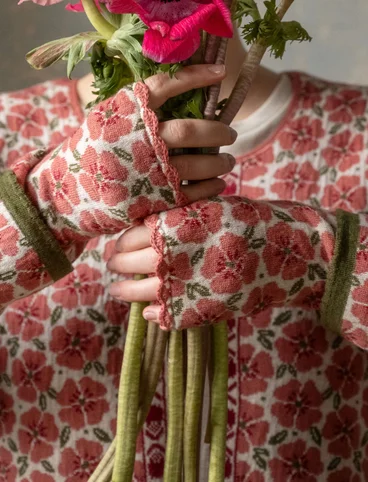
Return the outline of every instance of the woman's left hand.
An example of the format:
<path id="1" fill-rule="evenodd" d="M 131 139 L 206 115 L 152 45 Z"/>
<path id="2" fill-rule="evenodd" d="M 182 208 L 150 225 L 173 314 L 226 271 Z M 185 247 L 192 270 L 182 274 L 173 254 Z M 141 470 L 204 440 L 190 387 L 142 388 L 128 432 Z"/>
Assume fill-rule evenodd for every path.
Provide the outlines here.
<path id="1" fill-rule="evenodd" d="M 155 273 L 158 259 L 158 255 L 155 250 L 151 247 L 150 236 L 150 231 L 146 226 L 142 224 L 126 231 L 118 240 L 115 247 L 117 252 L 110 259 L 107 264 L 108 269 L 119 274 L 127 275 L 128 274 L 150 274 Z M 111 295 L 120 300 L 131 302 L 141 301 L 152 302 L 156 301 L 156 296 L 159 285 L 159 280 L 156 276 L 137 281 L 133 280 L 126 280 L 114 282 L 110 287 L 109 291 Z M 153 304 L 146 308 L 143 313 L 144 317 L 149 321 L 158 321 L 160 306 Z"/>

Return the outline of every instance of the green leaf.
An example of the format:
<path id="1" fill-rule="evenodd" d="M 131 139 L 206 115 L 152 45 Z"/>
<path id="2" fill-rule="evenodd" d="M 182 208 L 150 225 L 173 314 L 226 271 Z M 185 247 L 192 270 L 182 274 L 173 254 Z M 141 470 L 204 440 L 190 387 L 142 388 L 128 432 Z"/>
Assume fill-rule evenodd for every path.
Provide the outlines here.
<path id="1" fill-rule="evenodd" d="M 320 236 L 318 232 L 319 231 L 315 231 L 311 237 L 311 243 L 313 246 L 317 245 L 320 241 Z"/>
<path id="2" fill-rule="evenodd" d="M 339 393 L 337 392 L 336 392 L 333 398 L 333 406 L 335 410 L 338 410 L 341 404 L 341 397 Z"/>
<path id="3" fill-rule="evenodd" d="M 364 434 L 361 442 L 361 446 L 363 447 L 367 444 L 368 440 L 368 429 Z"/>
<path id="4" fill-rule="evenodd" d="M 50 473 L 54 473 L 55 471 L 50 462 L 46 460 L 42 460 L 44 461 L 41 461 L 41 463 L 45 470 Z"/>
<path id="5" fill-rule="evenodd" d="M 229 307 L 229 305 L 234 305 L 242 298 L 243 294 L 244 293 L 238 292 L 240 293 L 236 293 L 229 298 L 226 303 Z"/>
<path id="6" fill-rule="evenodd" d="M 37 338 L 32 339 L 32 341 L 37 348 L 38 349 L 42 351 L 44 351 L 46 350 L 46 346 L 44 342 L 43 342 Z"/>
<path id="7" fill-rule="evenodd" d="M 89 372 L 92 368 L 92 364 L 93 363 L 89 362 L 84 366 L 83 372 L 84 374 L 88 374 Z"/>
<path id="8" fill-rule="evenodd" d="M 333 135 L 336 134 L 341 128 L 342 126 L 341 122 L 340 124 L 336 124 L 330 129 L 329 134 Z"/>
<path id="9" fill-rule="evenodd" d="M 39 399 L 39 404 L 42 411 L 45 411 L 47 408 L 47 399 L 44 393 L 41 393 Z"/>
<path id="10" fill-rule="evenodd" d="M 269 444 L 274 445 L 276 445 L 281 443 L 286 439 L 288 434 L 287 430 L 283 430 L 273 435 L 269 440 Z"/>
<path id="11" fill-rule="evenodd" d="M 173 303 L 172 307 L 174 316 L 178 316 L 182 312 L 184 304 L 182 299 L 178 299 Z"/>
<path id="12" fill-rule="evenodd" d="M 290 290 L 289 295 L 292 296 L 299 292 L 301 290 L 305 283 L 304 278 L 300 278 L 297 282 L 294 283 Z"/>
<path id="13" fill-rule="evenodd" d="M 291 375 L 295 377 L 297 376 L 297 371 L 295 367 L 293 365 L 289 364 L 288 366 L 288 370 Z"/>
<path id="14" fill-rule="evenodd" d="M 360 461 L 362 457 L 362 453 L 359 451 L 355 451 L 354 453 L 354 457 L 353 462 L 356 469 L 359 473 L 361 470 L 361 466 Z"/>
<path id="15" fill-rule="evenodd" d="M 3 373 L 1 376 L 1 380 L 4 381 L 8 388 L 9 387 L 11 386 L 11 381 L 9 375 L 7 373 Z"/>
<path id="16" fill-rule="evenodd" d="M 100 253 L 97 250 L 93 250 L 90 252 L 93 259 L 98 262 L 101 262 L 101 257 Z"/>
<path id="17" fill-rule="evenodd" d="M 12 438 L 8 438 L 7 440 L 8 444 L 9 447 L 12 452 L 17 452 L 18 450 L 17 446 L 13 439 Z"/>
<path id="18" fill-rule="evenodd" d="M 31 66 L 37 70 L 46 68 L 52 65 L 66 57 L 71 49 L 73 49 L 73 56 L 71 62 L 71 66 L 75 61 L 77 63 L 83 51 L 85 56 L 86 52 L 93 47 L 94 44 L 101 39 L 101 35 L 96 32 L 88 32 L 80 33 L 71 37 L 55 40 L 33 50 L 26 55 L 26 59 Z M 70 68 L 68 65 L 68 72 Z"/>
<path id="19" fill-rule="evenodd" d="M 65 426 L 62 430 L 60 436 L 60 448 L 62 448 L 66 445 L 69 440 L 71 432 L 71 430 L 69 426 Z"/>
<path id="20" fill-rule="evenodd" d="M 247 227 L 243 234 L 248 240 L 252 239 L 253 236 L 255 231 L 255 227 L 253 226 L 247 226 Z"/>
<path id="21" fill-rule="evenodd" d="M 312 281 L 314 281 L 316 278 L 317 277 L 320 279 L 325 280 L 327 276 L 327 274 L 325 270 L 318 264 L 310 264 L 308 267 L 308 278 Z"/>
<path id="22" fill-rule="evenodd" d="M 62 315 L 63 309 L 61 306 L 56 306 L 52 312 L 51 317 L 51 326 L 55 325 L 59 319 L 60 319 Z"/>
<path id="23" fill-rule="evenodd" d="M 201 297 L 207 297 L 211 296 L 211 293 L 208 288 L 198 283 L 188 283 L 186 287 L 188 299 L 195 300 L 197 299 L 197 294 Z"/>
<path id="24" fill-rule="evenodd" d="M 336 469 L 340 463 L 342 459 L 340 458 L 342 457 L 335 457 L 329 464 L 327 468 L 327 470 L 331 471 L 332 470 Z"/>
<path id="25" fill-rule="evenodd" d="M 324 400 L 328 400 L 326 399 L 330 398 L 333 393 L 333 391 L 332 387 L 329 387 L 329 388 L 325 390 L 322 394 L 322 399 Z"/>
<path id="26" fill-rule="evenodd" d="M 161 188 L 160 191 L 161 196 L 165 199 L 166 202 L 172 205 L 175 203 L 175 200 L 173 192 L 170 190 Z"/>
<path id="27" fill-rule="evenodd" d="M 201 248 L 197 250 L 191 258 L 190 263 L 191 261 L 191 266 L 195 266 L 202 258 L 203 260 L 204 254 L 204 247 L 201 247 Z"/>
<path id="28" fill-rule="evenodd" d="M 315 114 L 319 117 L 323 117 L 323 109 L 317 104 L 315 104 L 312 109 Z"/>
<path id="29" fill-rule="evenodd" d="M 57 395 L 57 393 L 55 389 L 51 388 L 49 388 L 48 392 L 47 390 L 47 394 L 48 394 L 50 398 L 55 399 L 56 399 Z"/>
<path id="30" fill-rule="evenodd" d="M 273 347 L 272 342 L 269 338 L 272 337 L 274 337 L 274 333 L 272 331 L 268 330 L 259 330 L 257 339 L 264 348 L 268 350 L 272 350 Z"/>
<path id="31" fill-rule="evenodd" d="M 273 209 L 273 212 L 277 218 L 281 219 L 282 221 L 289 222 L 294 222 L 294 219 L 289 216 L 289 215 L 282 211 L 279 211 L 275 209 Z"/>
<path id="32" fill-rule="evenodd" d="M 115 147 L 114 146 L 113 151 L 119 158 L 124 160 L 128 162 L 133 162 L 133 156 L 121 147 Z"/>
<path id="33" fill-rule="evenodd" d="M 234 20 L 240 20 L 240 24 L 242 22 L 241 21 L 244 17 L 249 16 L 254 20 L 259 20 L 261 17 L 259 10 L 255 1 L 256 0 L 238 0 L 236 3 L 236 10 L 234 16 Z"/>
<path id="34" fill-rule="evenodd" d="M 276 378 L 278 379 L 283 377 L 287 370 L 287 365 L 285 364 L 283 364 L 279 366 L 276 372 Z"/>
<path id="35" fill-rule="evenodd" d="M 278 326 L 280 326 L 286 323 L 291 319 L 292 315 L 292 313 L 290 309 L 289 311 L 288 311 L 281 313 L 276 317 L 274 323 L 273 321 L 273 325 Z"/>
<path id="36" fill-rule="evenodd" d="M 94 427 L 93 432 L 97 439 L 101 441 L 101 442 L 108 443 L 112 442 L 112 440 L 106 432 L 100 428 L 95 428 Z"/>
<path id="37" fill-rule="evenodd" d="M 106 321 L 106 319 L 103 314 L 92 308 L 88 308 L 87 311 L 88 316 L 94 321 L 100 323 L 105 323 Z"/>
<path id="38" fill-rule="evenodd" d="M 253 456 L 253 458 L 258 467 L 262 470 L 266 470 L 267 466 L 267 461 L 258 453 L 254 453 Z"/>
<path id="39" fill-rule="evenodd" d="M 98 373 L 98 374 L 103 375 L 104 375 L 105 371 L 105 370 L 102 364 L 98 361 L 94 361 L 93 364 L 94 367 Z"/>
<path id="40" fill-rule="evenodd" d="M 311 428 L 310 426 L 310 433 L 313 440 L 318 446 L 321 446 L 322 437 L 321 434 L 319 430 L 316 426 L 312 426 Z"/>
<path id="41" fill-rule="evenodd" d="M 8 271 L 6 271 L 0 274 L 0 281 L 4 281 L 3 282 L 13 279 L 16 275 L 16 271 L 10 270 Z"/>
<path id="42" fill-rule="evenodd" d="M 343 342 L 343 338 L 341 336 L 337 336 L 334 340 L 332 344 L 332 348 L 335 349 L 339 348 L 342 342 Z"/>
<path id="43" fill-rule="evenodd" d="M 250 243 L 250 247 L 253 249 L 258 249 L 260 248 L 266 244 L 266 239 L 262 238 L 257 238 L 259 239 L 255 239 Z"/>
<path id="44" fill-rule="evenodd" d="M 18 457 L 17 462 L 21 464 L 18 470 L 19 470 L 19 476 L 23 476 L 26 472 L 28 468 L 28 460 L 26 456 L 22 456 L 24 457 Z"/>

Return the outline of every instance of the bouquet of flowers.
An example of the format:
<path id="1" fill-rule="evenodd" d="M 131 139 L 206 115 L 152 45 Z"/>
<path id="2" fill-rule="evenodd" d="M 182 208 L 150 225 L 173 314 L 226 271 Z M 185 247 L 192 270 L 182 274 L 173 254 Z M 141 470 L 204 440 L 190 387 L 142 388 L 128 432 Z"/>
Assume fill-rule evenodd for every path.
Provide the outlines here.
<path id="1" fill-rule="evenodd" d="M 275 57 L 282 57 L 287 41 L 311 40 L 308 34 L 296 21 L 284 22 L 283 17 L 295 0 L 268 0 L 264 2 L 265 12 L 262 16 L 255 0 L 82 0 L 77 4 L 67 4 L 67 9 L 86 14 L 95 30 L 53 41 L 30 52 L 27 56 L 28 62 L 36 69 L 44 68 L 65 59 L 69 78 L 78 62 L 87 59 L 91 65 L 97 102 L 107 99 L 132 82 L 141 81 L 152 75 L 163 72 L 173 76 L 184 65 L 195 63 L 224 64 L 228 39 L 233 35 L 233 25 L 242 26 L 242 36 L 250 47 L 246 60 L 239 70 L 239 77 L 229 98 L 219 102 L 220 84 L 194 91 L 179 96 L 166 102 L 158 114 L 161 121 L 176 118 L 205 118 L 230 124 L 244 101 L 254 78 L 261 60 L 268 48 Z M 168 433 L 165 459 L 164 480 L 168 482 L 179 482 L 184 478 L 188 482 L 197 481 L 199 433 L 205 372 L 208 366 L 211 386 L 210 413 L 205 441 L 210 443 L 209 482 L 222 482 L 224 478 L 227 413 L 227 322 L 221 322 L 209 328 L 194 328 L 181 332 L 164 332 L 154 323 L 147 323 L 141 315 L 145 305 L 141 303 L 132 303 L 120 380 L 116 438 L 102 460 L 89 482 L 131 482 L 133 475 L 137 435 L 142 427 L 153 399 L 166 354 L 168 358 Z M 19 3 L 30 1 L 43 6 L 55 4 L 64 0 L 21 0 Z"/>

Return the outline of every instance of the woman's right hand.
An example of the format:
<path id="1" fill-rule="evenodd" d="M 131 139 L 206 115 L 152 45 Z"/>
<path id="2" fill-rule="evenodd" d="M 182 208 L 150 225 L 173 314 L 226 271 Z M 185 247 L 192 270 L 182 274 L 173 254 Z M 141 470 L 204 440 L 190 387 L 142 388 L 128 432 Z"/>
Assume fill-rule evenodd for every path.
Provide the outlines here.
<path id="1" fill-rule="evenodd" d="M 190 201 L 207 198 L 222 192 L 227 184 L 219 177 L 231 171 L 235 164 L 235 159 L 229 154 L 221 154 L 219 155 L 181 155 L 171 157 L 169 162 L 177 170 L 180 180 L 196 181 L 196 183 L 180 187 Z M 163 122 L 159 126 L 159 134 L 169 149 L 212 147 L 220 147 L 233 144 L 237 136 L 236 131 L 221 123 L 213 121 L 189 119 L 183 120 L 179 119 Z M 149 77 L 145 82 L 149 90 L 149 106 L 152 110 L 156 110 L 164 104 L 168 99 L 197 88 L 205 87 L 214 83 L 222 81 L 225 76 L 225 67 L 218 65 L 198 65 L 187 67 L 178 72 L 175 77 L 170 78 L 166 73 Z"/>
<path id="2" fill-rule="evenodd" d="M 127 89 L 123 89 L 113 97 L 92 109 L 77 132 L 59 148 L 49 154 L 31 170 L 26 187 L 33 201 L 42 212 L 51 214 L 48 219 L 51 228 L 63 237 L 77 235 L 87 239 L 96 235 L 117 233 L 153 213 L 163 211 L 221 193 L 226 183 L 219 177 L 232 170 L 235 160 L 229 155 L 190 155 L 168 156 L 168 149 L 207 147 L 219 147 L 232 144 L 236 138 L 236 133 L 229 127 L 218 122 L 202 120 L 175 120 L 159 123 L 154 112 L 168 99 L 193 89 L 207 86 L 221 81 L 226 74 L 219 66 L 197 65 L 184 68 L 172 78 L 166 74 L 156 75 Z M 181 184 L 185 181 L 195 181 L 186 185 Z"/>

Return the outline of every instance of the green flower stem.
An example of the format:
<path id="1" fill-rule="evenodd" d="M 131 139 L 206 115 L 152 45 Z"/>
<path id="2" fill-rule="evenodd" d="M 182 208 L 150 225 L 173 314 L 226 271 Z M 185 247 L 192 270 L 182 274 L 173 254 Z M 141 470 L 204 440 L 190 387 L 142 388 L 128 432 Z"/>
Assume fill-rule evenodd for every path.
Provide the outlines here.
<path id="1" fill-rule="evenodd" d="M 116 450 L 112 482 L 131 482 L 133 475 L 136 449 L 137 427 L 137 418 L 139 403 L 141 362 L 145 336 L 147 327 L 147 323 L 142 316 L 143 309 L 147 306 L 147 303 L 132 303 L 131 307 L 128 327 L 125 345 L 123 362 L 121 372 L 119 392 L 117 421 Z M 146 276 L 138 275 L 134 278 L 138 280 L 142 279 Z"/>
<path id="2" fill-rule="evenodd" d="M 168 365 L 168 431 L 165 456 L 164 477 L 164 482 L 181 482 L 182 478 L 183 449 L 184 409 L 184 378 L 183 355 L 183 333 L 178 331 L 172 331 L 169 340 Z"/>
<path id="3" fill-rule="evenodd" d="M 223 482 L 225 478 L 226 435 L 228 411 L 228 348 L 227 323 L 224 321 L 217 324 L 212 327 L 213 369 L 213 377 L 211 393 L 211 440 L 210 453 L 209 482 Z"/>
<path id="4" fill-rule="evenodd" d="M 254 81 L 259 67 L 267 48 L 262 42 L 262 39 L 252 44 L 248 52 L 246 59 L 241 67 L 236 83 L 226 104 L 219 115 L 219 120 L 229 126 L 243 104 Z M 295 0 L 281 0 L 277 12 L 279 18 L 281 21 Z"/>
<path id="5" fill-rule="evenodd" d="M 90 22 L 97 31 L 106 39 L 110 39 L 116 30 L 116 28 L 107 21 L 100 12 L 96 5 L 94 0 L 82 0 L 83 7 L 86 14 Z"/>
<path id="6" fill-rule="evenodd" d="M 185 404 L 184 419 L 184 474 L 185 482 L 197 482 L 198 452 L 198 446 L 200 439 L 199 421 L 201 416 L 202 400 L 203 395 L 202 391 L 204 374 L 203 366 L 202 337 L 202 330 L 199 328 L 192 328 L 187 330 L 187 374 Z"/>
<path id="7" fill-rule="evenodd" d="M 144 357 L 142 365 L 140 385 L 140 401 L 138 415 L 138 433 L 140 432 L 146 419 L 151 406 L 152 401 L 155 394 L 159 378 L 162 372 L 169 333 L 161 329 L 157 323 L 152 322 L 148 324 Z"/>
<path id="8" fill-rule="evenodd" d="M 104 456 L 91 476 L 88 480 L 88 482 L 110 482 L 111 480 L 112 473 L 114 461 L 116 444 L 116 439 L 114 439 Z"/>

